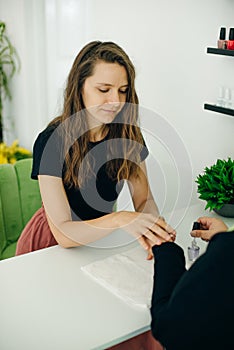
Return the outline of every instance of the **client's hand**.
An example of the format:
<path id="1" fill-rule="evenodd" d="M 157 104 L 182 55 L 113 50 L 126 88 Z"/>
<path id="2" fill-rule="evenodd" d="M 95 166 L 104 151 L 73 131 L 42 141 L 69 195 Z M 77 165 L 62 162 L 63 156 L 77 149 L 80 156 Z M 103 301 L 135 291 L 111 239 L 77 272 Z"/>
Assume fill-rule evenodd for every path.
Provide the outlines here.
<path id="1" fill-rule="evenodd" d="M 194 230 L 191 232 L 191 236 L 195 237 L 199 237 L 204 240 L 207 241 L 209 241 L 216 233 L 227 231 L 228 227 L 226 225 L 221 219 L 208 217 L 200 217 L 200 218 L 196 220 L 201 224 L 201 229 L 199 230 Z"/>
<path id="2" fill-rule="evenodd" d="M 118 221 L 119 227 L 121 227 L 138 239 L 139 243 L 147 250 L 151 247 L 146 241 L 146 238 L 154 244 L 159 245 L 164 242 L 171 241 L 175 239 L 176 233 L 174 229 L 168 224 L 165 221 L 162 217 L 159 217 L 150 213 L 122 211 L 118 213 Z"/>
<path id="3" fill-rule="evenodd" d="M 144 241 L 144 244 L 148 246 L 148 253 L 147 260 L 151 260 L 154 256 L 153 254 L 152 247 L 156 245 L 160 245 L 167 242 L 168 241 L 159 240 L 155 244 L 155 240 L 153 241 L 150 239 L 144 236 L 142 236 L 137 240 L 142 241 L 140 240 Z M 170 239 L 169 241 L 174 242 L 176 238 L 176 232 L 174 229 L 170 234 Z M 162 217 L 160 217 L 160 221 L 164 223 L 163 226 L 164 228 L 168 226 L 169 227 L 170 227 L 166 222 L 164 218 Z M 167 226 L 164 226 L 165 225 Z"/>

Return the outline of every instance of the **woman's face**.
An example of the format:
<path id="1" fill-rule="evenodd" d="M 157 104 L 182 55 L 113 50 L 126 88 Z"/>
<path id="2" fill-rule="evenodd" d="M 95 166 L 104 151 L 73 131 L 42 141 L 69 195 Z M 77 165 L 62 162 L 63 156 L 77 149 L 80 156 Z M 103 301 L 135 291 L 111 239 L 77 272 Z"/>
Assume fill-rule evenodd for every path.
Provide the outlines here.
<path id="1" fill-rule="evenodd" d="M 111 123 L 123 107 L 126 100 L 128 85 L 127 74 L 125 68 L 117 63 L 107 63 L 103 61 L 99 61 L 96 65 L 92 76 L 88 77 L 85 81 L 82 93 L 83 102 L 88 112 L 89 124 L 101 125 Z"/>

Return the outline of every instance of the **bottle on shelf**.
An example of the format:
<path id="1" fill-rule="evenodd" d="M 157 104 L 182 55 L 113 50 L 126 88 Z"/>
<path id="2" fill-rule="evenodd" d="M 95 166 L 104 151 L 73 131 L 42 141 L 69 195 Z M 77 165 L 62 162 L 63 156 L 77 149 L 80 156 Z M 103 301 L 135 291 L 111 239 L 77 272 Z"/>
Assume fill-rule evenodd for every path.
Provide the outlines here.
<path id="1" fill-rule="evenodd" d="M 234 28 L 230 28 L 229 35 L 229 39 L 227 43 L 227 49 L 230 50 L 234 50 Z"/>
<path id="2" fill-rule="evenodd" d="M 216 106 L 224 107 L 225 101 L 224 102 L 225 96 L 225 91 L 223 86 L 222 85 L 219 89 L 219 94 L 217 99 Z"/>
<path id="3" fill-rule="evenodd" d="M 221 27 L 220 30 L 219 39 L 217 43 L 217 47 L 220 49 L 226 49 L 227 47 L 226 33 L 226 29 L 225 27 Z"/>
<path id="4" fill-rule="evenodd" d="M 231 90 L 231 109 L 233 109 L 234 111 L 234 88 L 232 89 Z"/>
<path id="5" fill-rule="evenodd" d="M 224 107 L 226 108 L 230 108 L 228 109 L 232 108 L 231 93 L 231 89 L 226 87 L 225 89 L 224 102 Z"/>
<path id="6" fill-rule="evenodd" d="M 222 107 L 225 108 L 233 109 L 234 105 L 234 100 L 233 102 L 234 96 L 234 90 L 231 90 L 233 89 L 227 87 L 221 86 L 219 89 L 219 95 L 217 99 L 216 106 Z"/>

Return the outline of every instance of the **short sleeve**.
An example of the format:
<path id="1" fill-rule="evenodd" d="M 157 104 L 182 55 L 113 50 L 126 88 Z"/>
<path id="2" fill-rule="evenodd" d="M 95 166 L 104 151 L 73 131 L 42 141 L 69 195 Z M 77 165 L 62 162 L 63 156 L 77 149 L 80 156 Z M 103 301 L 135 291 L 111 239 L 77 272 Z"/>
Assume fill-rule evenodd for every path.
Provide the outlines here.
<path id="1" fill-rule="evenodd" d="M 143 147 L 140 153 L 140 158 L 142 163 L 145 159 L 146 159 L 149 154 L 149 152 L 144 139 L 142 135 L 143 143 Z"/>
<path id="2" fill-rule="evenodd" d="M 59 177 L 62 177 L 63 162 L 64 163 L 62 155 L 63 153 L 62 147 L 61 136 L 59 135 L 58 128 L 53 126 L 48 127 L 38 135 L 33 147 L 33 163 L 31 177 L 33 179 L 37 179 L 39 175 L 47 175 Z"/>

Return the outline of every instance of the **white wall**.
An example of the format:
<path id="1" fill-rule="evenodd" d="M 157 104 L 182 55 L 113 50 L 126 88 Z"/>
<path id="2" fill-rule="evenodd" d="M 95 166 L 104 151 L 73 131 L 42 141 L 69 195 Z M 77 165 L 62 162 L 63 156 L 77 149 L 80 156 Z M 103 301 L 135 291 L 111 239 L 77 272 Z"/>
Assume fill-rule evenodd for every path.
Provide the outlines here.
<path id="1" fill-rule="evenodd" d="M 47 115 L 47 110 L 46 71 L 44 33 L 44 2 L 33 0 L 10 0 L 8 1 L 0 0 L 0 19 L 6 23 L 7 27 L 7 31 L 12 43 L 16 48 L 21 61 L 21 68 L 19 74 L 15 75 L 11 83 L 13 99 L 11 103 L 7 103 L 7 107 L 5 111 L 5 117 L 14 118 L 15 130 L 14 136 L 19 139 L 21 145 L 30 148 L 32 147 L 32 142 L 41 127 L 48 120 Z M 12 141 L 9 135 L 8 142 Z"/>
<path id="2" fill-rule="evenodd" d="M 36 135 L 57 112 L 60 106 L 59 102 L 70 66 L 76 54 L 85 43 L 94 39 L 115 41 L 125 49 L 135 64 L 137 73 L 137 88 L 141 105 L 159 115 L 172 127 L 172 133 L 167 138 L 181 138 L 191 160 L 193 171 L 193 179 L 207 165 L 211 164 L 218 158 L 234 157 L 233 143 L 234 125 L 234 118 L 203 110 L 203 103 L 208 102 L 215 102 L 218 92 L 219 86 L 224 85 L 234 88 L 234 59 L 230 57 L 206 55 L 206 46 L 216 46 L 220 26 L 233 27 L 234 0 L 179 0 L 175 1 L 157 0 L 120 0 L 116 1 L 104 0 L 21 0 L 0 0 L 0 8 L 1 18 L 7 22 L 9 35 L 18 49 L 22 62 L 21 74 L 13 80 L 14 99 L 10 107 L 16 121 L 16 132 L 21 144 L 30 148 Z M 170 179 L 170 194 L 174 187 L 173 176 L 178 183 L 178 175 L 175 162 L 184 160 L 171 159 L 171 155 L 166 146 L 167 140 L 157 135 L 157 118 L 153 119 L 149 126 L 153 136 L 146 129 L 145 136 L 153 158 L 166 166 L 160 176 Z M 154 193 L 159 198 L 160 206 L 163 205 L 165 188 L 161 188 L 157 179 L 157 164 L 149 161 L 149 171 Z M 193 198 L 196 198 L 194 183 Z M 184 185 L 180 183 L 176 188 Z M 69 8 L 74 10 L 69 12 Z"/>

